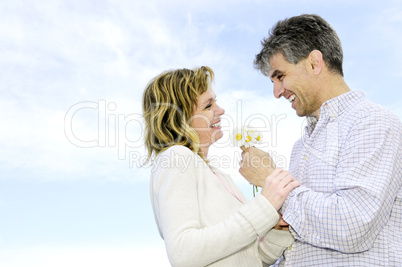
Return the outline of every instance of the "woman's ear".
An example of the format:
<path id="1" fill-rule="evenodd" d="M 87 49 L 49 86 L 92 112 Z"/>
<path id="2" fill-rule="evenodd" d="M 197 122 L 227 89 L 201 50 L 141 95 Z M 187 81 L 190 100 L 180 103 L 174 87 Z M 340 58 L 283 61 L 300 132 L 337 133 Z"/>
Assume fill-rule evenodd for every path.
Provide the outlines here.
<path id="1" fill-rule="evenodd" d="M 312 71 L 314 75 L 319 75 L 321 72 L 324 64 L 323 59 L 322 53 L 321 52 L 317 50 L 313 50 L 309 55 L 308 57 L 308 61 L 310 65 Z"/>

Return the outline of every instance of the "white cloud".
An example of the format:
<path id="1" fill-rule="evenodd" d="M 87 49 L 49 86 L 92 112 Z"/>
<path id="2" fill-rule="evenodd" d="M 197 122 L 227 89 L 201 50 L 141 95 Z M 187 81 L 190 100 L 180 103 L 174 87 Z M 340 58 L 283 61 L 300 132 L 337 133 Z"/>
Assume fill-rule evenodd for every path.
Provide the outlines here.
<path id="1" fill-rule="evenodd" d="M 7 169 L 25 170 L 31 176 L 41 176 L 40 172 L 51 174 L 46 179 L 57 179 L 107 176 L 114 180 L 122 163 L 119 159 L 125 159 L 125 164 L 129 167 L 128 157 L 143 156 L 143 148 L 131 149 L 125 147 L 126 141 L 142 139 L 142 128 L 133 120 L 129 122 L 124 119 L 141 113 L 141 95 L 146 84 L 150 79 L 164 70 L 177 67 L 192 67 L 206 63 L 223 67 L 234 62 L 230 59 L 225 59 L 222 52 L 213 48 L 213 42 L 222 31 L 222 27 L 203 26 L 193 21 L 190 13 L 183 21 L 182 25 L 163 16 L 166 7 L 175 10 L 172 6 L 161 7 L 151 0 L 148 4 L 126 2 L 121 6 L 111 2 L 104 3 L 108 8 L 106 13 L 98 12 L 85 4 L 69 3 L 62 1 L 49 3 L 41 2 L 32 3 L 26 6 L 17 1 L 12 3 L 7 7 L 17 12 L 5 12 L 0 22 L 3 44 L 9 45 L 0 68 L 4 72 L 0 81 L 9 91 L 2 93 L 2 105 L 8 112 L 0 114 L 4 129 L 1 133 L 3 153 L 1 159 Z M 89 109 L 78 111 L 72 123 L 72 131 L 79 139 L 88 141 L 96 139 L 102 148 L 79 148 L 70 143 L 65 136 L 65 116 L 70 108 L 84 101 L 98 103 L 103 99 L 108 103 L 113 102 L 117 107 L 115 111 L 107 110 L 106 119 L 114 118 L 115 122 L 106 121 L 108 134 L 118 135 L 115 144 L 104 131 L 98 129 L 98 109 Z M 118 128 L 117 123 L 121 117 L 124 128 Z M 7 69 L 5 63 L 10 63 L 15 67 Z M 123 172 L 127 176 L 130 169 L 126 167 Z M 105 142 L 100 136 L 108 138 Z M 128 154 L 131 150 L 136 154 Z M 134 165 L 139 165 L 135 159 Z"/>
<path id="2" fill-rule="evenodd" d="M 400 48 L 402 47 L 402 38 L 401 34 L 402 20 L 402 7 L 394 8 L 386 8 L 380 12 L 378 14 L 372 22 L 371 20 L 370 31 L 375 35 L 372 37 L 375 47 L 384 48 L 378 51 L 378 52 L 383 54 L 379 55 L 380 59 L 384 58 L 385 62 L 381 62 L 380 64 L 388 69 L 392 69 L 391 73 L 392 75 L 396 74 L 400 77 L 402 77 L 402 68 L 399 63 L 402 59 L 402 53 Z M 388 49 L 385 51 L 383 50 Z"/>
<path id="3" fill-rule="evenodd" d="M 168 260 L 164 246 L 146 247 L 94 247 L 90 246 L 84 247 L 65 247 L 53 246 L 51 247 L 34 247 L 19 249 L 2 249 L 0 252 L 0 265 L 3 267 L 56 267 L 86 267 L 90 266 L 105 267 L 116 266 L 120 267 L 145 266 L 155 266 L 166 267 L 171 266 Z"/>

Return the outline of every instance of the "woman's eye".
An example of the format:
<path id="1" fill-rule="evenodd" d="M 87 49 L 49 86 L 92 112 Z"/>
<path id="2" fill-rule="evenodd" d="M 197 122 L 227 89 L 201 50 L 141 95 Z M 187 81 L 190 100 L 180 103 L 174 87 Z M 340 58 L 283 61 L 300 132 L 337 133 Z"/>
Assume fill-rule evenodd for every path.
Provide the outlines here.
<path id="1" fill-rule="evenodd" d="M 204 109 L 210 109 L 212 107 L 213 103 L 216 103 L 217 101 L 217 99 L 215 99 L 212 103 L 208 104 Z"/>

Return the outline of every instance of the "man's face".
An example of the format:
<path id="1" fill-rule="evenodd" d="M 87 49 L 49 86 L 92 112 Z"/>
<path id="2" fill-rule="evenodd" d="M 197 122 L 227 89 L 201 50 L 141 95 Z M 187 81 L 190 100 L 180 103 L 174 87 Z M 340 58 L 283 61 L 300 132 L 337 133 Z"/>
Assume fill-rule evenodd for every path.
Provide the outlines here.
<path id="1" fill-rule="evenodd" d="M 272 69 L 269 74 L 270 78 L 274 85 L 273 93 L 276 98 L 285 97 L 290 102 L 293 109 L 295 109 L 298 116 L 314 116 L 317 111 L 318 113 L 322 103 L 319 99 L 320 99 L 319 91 L 314 82 L 310 64 L 308 58 L 303 60 L 296 64 L 289 63 L 280 52 L 279 53 L 271 57 L 270 62 Z"/>

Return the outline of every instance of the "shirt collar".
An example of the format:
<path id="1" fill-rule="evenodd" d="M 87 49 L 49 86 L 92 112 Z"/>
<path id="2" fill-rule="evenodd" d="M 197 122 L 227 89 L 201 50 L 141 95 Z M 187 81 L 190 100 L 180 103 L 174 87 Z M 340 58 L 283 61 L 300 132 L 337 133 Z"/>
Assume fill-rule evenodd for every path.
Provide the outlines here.
<path id="1" fill-rule="evenodd" d="M 331 99 L 323 103 L 320 109 L 320 115 L 319 120 L 325 120 L 329 118 L 335 119 L 340 116 L 346 110 L 350 108 L 350 106 L 354 105 L 358 102 L 364 97 L 364 93 L 360 91 L 350 91 L 337 97 Z M 310 135 L 314 129 L 316 125 L 318 120 L 312 116 L 307 116 L 307 125 L 306 129 L 308 134 Z"/>
<path id="2" fill-rule="evenodd" d="M 307 124 L 306 128 L 305 128 L 308 135 L 310 136 L 314 129 L 316 125 L 318 120 L 317 119 L 316 117 L 312 116 L 308 116 L 307 119 Z"/>
<path id="3" fill-rule="evenodd" d="M 364 97 L 364 93 L 360 91 L 350 91 L 348 92 L 343 94 L 339 96 L 329 100 L 323 103 L 320 109 L 320 119 L 323 114 L 326 117 L 330 117 L 335 118 L 341 115 L 346 110 L 347 110 L 358 102 Z"/>

